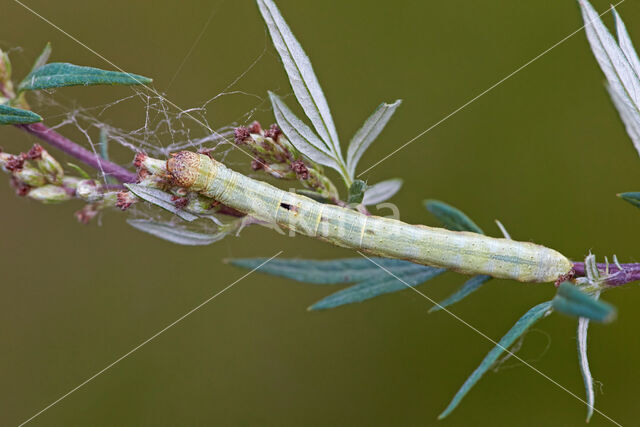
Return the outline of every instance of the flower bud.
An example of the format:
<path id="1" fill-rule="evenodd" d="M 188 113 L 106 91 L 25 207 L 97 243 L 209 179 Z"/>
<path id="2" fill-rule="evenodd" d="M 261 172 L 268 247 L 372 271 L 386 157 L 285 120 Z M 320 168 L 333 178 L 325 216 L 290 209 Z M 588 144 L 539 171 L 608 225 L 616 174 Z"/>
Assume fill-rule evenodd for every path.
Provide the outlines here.
<path id="1" fill-rule="evenodd" d="M 123 211 L 127 209 L 133 204 L 137 202 L 137 198 L 129 191 L 121 191 L 116 194 L 117 199 L 115 205 L 117 207 Z"/>
<path id="2" fill-rule="evenodd" d="M 15 178 L 20 182 L 31 187 L 40 187 L 48 183 L 44 175 L 37 169 L 25 163 L 20 169 L 14 169 L 12 173 Z"/>
<path id="3" fill-rule="evenodd" d="M 69 200 L 72 198 L 68 191 L 61 187 L 52 184 L 48 184 L 40 187 L 32 189 L 26 196 L 30 198 L 44 203 L 57 203 Z"/>
<path id="4" fill-rule="evenodd" d="M 43 147 L 36 143 L 27 154 L 27 158 L 34 161 L 36 165 L 44 175 L 47 180 L 48 181 L 53 184 L 61 184 L 64 174 L 63 168 L 56 159 L 47 152 Z"/>
<path id="5" fill-rule="evenodd" d="M 100 185 L 97 181 L 93 180 L 89 180 L 85 179 L 78 182 L 76 189 L 76 195 L 80 198 L 88 202 L 94 202 L 98 201 L 102 199 L 102 193 Z"/>

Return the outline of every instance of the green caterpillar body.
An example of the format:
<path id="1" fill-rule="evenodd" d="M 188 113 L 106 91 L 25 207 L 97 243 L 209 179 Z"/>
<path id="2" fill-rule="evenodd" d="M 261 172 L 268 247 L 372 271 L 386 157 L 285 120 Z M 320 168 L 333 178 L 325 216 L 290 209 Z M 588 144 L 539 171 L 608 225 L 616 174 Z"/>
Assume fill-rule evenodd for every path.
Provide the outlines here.
<path id="1" fill-rule="evenodd" d="M 555 250 L 536 244 L 486 236 L 468 232 L 459 232 L 419 225 L 411 225 L 398 220 L 366 215 L 356 211 L 338 206 L 319 203 L 307 197 L 279 189 L 269 184 L 245 176 L 228 168 L 206 155 L 184 151 L 174 154 L 167 162 L 167 169 L 176 184 L 192 191 L 198 192 L 259 220 L 286 228 L 300 234 L 321 239 L 336 245 L 357 250 L 384 257 L 402 259 L 425 265 L 445 268 L 465 274 L 486 274 L 494 277 L 513 279 L 523 282 L 552 282 L 572 272 L 572 262 Z"/>

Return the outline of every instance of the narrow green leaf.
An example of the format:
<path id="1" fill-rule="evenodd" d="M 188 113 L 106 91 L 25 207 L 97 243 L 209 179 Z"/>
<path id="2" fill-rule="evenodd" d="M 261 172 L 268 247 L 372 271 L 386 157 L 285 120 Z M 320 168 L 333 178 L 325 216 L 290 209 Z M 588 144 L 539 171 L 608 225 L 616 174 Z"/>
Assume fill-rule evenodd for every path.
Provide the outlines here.
<path id="1" fill-rule="evenodd" d="M 201 233 L 188 230 L 184 227 L 175 224 L 164 222 L 159 222 L 142 219 L 128 219 L 126 223 L 139 230 L 145 232 L 154 236 L 173 243 L 189 246 L 199 246 L 211 244 L 225 237 L 228 233 L 223 232 L 210 234 L 208 233 Z"/>
<path id="2" fill-rule="evenodd" d="M 640 208 L 640 192 L 624 192 L 626 193 L 621 193 L 617 196 L 637 207 Z"/>
<path id="3" fill-rule="evenodd" d="M 44 49 L 43 50 L 34 63 L 30 72 L 32 72 L 39 68 L 43 66 L 47 63 L 52 52 L 52 47 L 50 42 L 47 42 Z"/>
<path id="4" fill-rule="evenodd" d="M 442 419 L 449 415 L 458 405 L 463 398 L 469 391 L 495 362 L 501 354 L 519 338 L 526 330 L 552 310 L 552 302 L 548 301 L 535 306 L 525 313 L 515 324 L 502 338 L 499 342 L 487 355 L 476 369 L 469 377 L 458 391 L 444 411 L 437 418 Z"/>
<path id="5" fill-rule="evenodd" d="M 413 287 L 421 284 L 445 272 L 446 269 L 431 267 L 427 267 L 421 271 L 415 272 L 394 273 L 395 277 L 385 271 L 378 269 L 380 273 L 374 277 L 330 295 L 310 306 L 308 310 L 318 310 L 334 308 L 342 305 L 360 302 L 385 294 L 405 290 L 410 286 Z"/>
<path id="6" fill-rule="evenodd" d="M 577 287 L 568 282 L 562 282 L 559 287 L 556 295 L 553 300 L 553 306 L 554 310 L 571 316 L 587 318 L 591 320 L 603 323 L 609 323 L 616 318 L 616 309 L 611 305 L 602 301 L 595 299 L 591 296 L 583 292 Z"/>
<path id="7" fill-rule="evenodd" d="M 455 292 L 437 305 L 433 306 L 429 311 L 429 313 L 441 310 L 443 308 L 451 305 L 458 302 L 469 295 L 474 292 L 487 282 L 493 277 L 485 275 L 478 275 L 474 276 L 464 283 L 462 287 Z"/>
<path id="8" fill-rule="evenodd" d="M 138 197 L 146 201 L 164 209 L 176 215 L 186 221 L 191 222 L 199 217 L 175 206 L 174 197 L 170 194 L 158 189 L 152 188 L 137 184 L 124 184 L 130 191 Z"/>
<path id="9" fill-rule="evenodd" d="M 466 215 L 461 211 L 443 202 L 436 200 L 425 200 L 424 202 L 426 209 L 430 212 L 448 229 L 455 231 L 468 231 L 480 234 L 484 234 L 483 230 L 478 226 Z"/>
<path id="10" fill-rule="evenodd" d="M 350 258 L 330 260 L 282 259 L 275 259 L 266 264 L 259 266 L 267 259 L 263 258 L 237 258 L 228 260 L 229 263 L 235 266 L 251 270 L 260 266 L 259 271 L 268 274 L 288 278 L 302 282 L 314 284 L 336 284 L 357 282 L 384 275 L 389 276 L 386 272 L 372 262 L 364 258 Z M 412 273 L 427 270 L 431 268 L 406 261 L 383 258 L 370 258 L 374 261 L 395 274 Z"/>
<path id="11" fill-rule="evenodd" d="M 67 165 L 76 171 L 82 178 L 87 179 L 91 179 L 90 175 L 84 170 L 79 166 L 73 163 L 68 162 Z"/>
<path id="12" fill-rule="evenodd" d="M 40 122 L 42 121 L 42 118 L 37 114 L 30 111 L 11 107 L 9 106 L 0 104 L 0 125 L 25 124 Z"/>
<path id="13" fill-rule="evenodd" d="M 148 84 L 153 80 L 143 76 L 127 73 L 103 70 L 95 68 L 75 65 L 67 63 L 51 63 L 41 66 L 33 71 L 19 84 L 18 88 L 19 92 L 29 90 L 38 90 L 81 85 L 85 86 L 92 85 L 131 85 Z"/>
<path id="14" fill-rule="evenodd" d="M 365 182 L 361 180 L 357 179 L 353 181 L 353 182 L 349 189 L 348 200 L 348 204 L 358 204 L 362 203 L 367 186 Z"/>

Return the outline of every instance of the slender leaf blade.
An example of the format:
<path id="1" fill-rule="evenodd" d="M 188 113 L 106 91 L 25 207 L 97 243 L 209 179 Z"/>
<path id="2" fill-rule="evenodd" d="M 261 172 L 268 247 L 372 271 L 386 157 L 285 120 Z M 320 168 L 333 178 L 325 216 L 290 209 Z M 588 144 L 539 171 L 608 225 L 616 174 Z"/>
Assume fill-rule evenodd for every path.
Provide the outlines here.
<path id="1" fill-rule="evenodd" d="M 395 195 L 401 188 L 403 183 L 402 179 L 398 178 L 382 181 L 367 188 L 364 194 L 362 204 L 367 205 L 374 205 L 386 201 Z"/>
<path id="2" fill-rule="evenodd" d="M 143 76 L 129 73 L 103 70 L 91 67 L 80 66 L 68 63 L 49 63 L 34 70 L 25 77 L 18 87 L 19 92 L 30 90 L 39 90 L 82 85 L 82 86 L 97 85 L 131 85 L 148 84 L 153 80 Z"/>
<path id="3" fill-rule="evenodd" d="M 356 133 L 350 142 L 348 148 L 346 164 L 349 175 L 353 177 L 358 163 L 363 154 L 382 131 L 402 101 L 397 99 L 395 102 L 390 104 L 384 103 L 380 104 L 371 116 L 365 122 L 361 128 Z"/>
<path id="4" fill-rule="evenodd" d="M 223 232 L 210 234 L 191 231 L 183 227 L 170 223 L 160 222 L 142 219 L 128 219 L 127 223 L 133 227 L 141 231 L 170 242 L 182 245 L 191 246 L 199 246 L 208 245 L 220 240 L 228 234 Z"/>
<path id="5" fill-rule="evenodd" d="M 277 124 L 282 130 L 294 147 L 304 155 L 313 161 L 340 171 L 336 160 L 333 155 L 316 134 L 294 114 L 276 94 L 269 92 Z"/>
<path id="6" fill-rule="evenodd" d="M 273 1 L 269 0 L 257 0 L 260 11 L 266 23 L 275 47 L 282 60 L 284 66 L 297 99 L 319 135 L 328 145 L 341 164 L 342 158 L 338 136 L 326 99 L 315 74 L 310 60 L 295 37 Z"/>
<path id="7" fill-rule="evenodd" d="M 138 197 L 148 202 L 166 210 L 176 215 L 182 219 L 190 222 L 198 218 L 198 216 L 185 211 L 175 206 L 174 200 L 172 195 L 161 190 L 137 184 L 124 184 L 130 191 Z"/>
<path id="8" fill-rule="evenodd" d="M 638 153 L 640 154 L 640 112 L 636 109 L 630 106 L 629 102 L 625 102 L 621 95 L 616 92 L 610 85 L 607 85 L 607 90 L 614 104 L 625 127 L 625 129 Z"/>
<path id="9" fill-rule="evenodd" d="M 480 234 L 484 234 L 483 230 L 478 226 L 464 213 L 456 208 L 441 201 L 435 200 L 425 200 L 424 202 L 426 209 L 430 212 L 448 229 L 455 231 L 468 231 Z"/>
<path id="10" fill-rule="evenodd" d="M 613 13 L 616 25 L 616 31 L 619 45 L 630 64 L 635 72 L 637 78 L 640 78 L 640 59 L 637 54 L 634 47 L 625 25 L 617 11 L 612 6 L 612 13 Z"/>
<path id="11" fill-rule="evenodd" d="M 604 24 L 595 10 L 587 0 L 579 0 L 585 26 L 585 31 L 593 52 L 610 85 L 612 90 L 618 94 L 623 102 L 633 109 L 639 112 L 640 100 L 640 81 L 634 71 L 625 54 L 617 43 Z"/>
<path id="12" fill-rule="evenodd" d="M 551 311 L 552 307 L 552 302 L 548 301 L 535 306 L 525 313 L 503 337 L 499 342 L 485 357 L 479 366 L 468 378 L 453 398 L 445 410 L 437 418 L 442 419 L 449 415 L 459 404 L 462 399 L 496 361 L 500 355 L 516 341 L 526 330 Z"/>
<path id="13" fill-rule="evenodd" d="M 639 208 L 640 208 L 640 192 L 624 192 L 626 193 L 622 193 L 618 194 L 619 197 L 633 205 Z"/>
<path id="14" fill-rule="evenodd" d="M 587 403 L 588 407 L 586 420 L 588 423 L 593 414 L 595 399 L 593 380 L 589 365 L 587 351 L 587 337 L 588 333 L 589 319 L 582 317 L 578 318 L 578 326 L 577 335 L 579 364 L 584 383 Z M 598 294 L 596 298 L 600 295 Z"/>
<path id="15" fill-rule="evenodd" d="M 27 124 L 34 123 L 43 121 L 41 117 L 37 114 L 30 111 L 16 108 L 5 105 L 0 104 L 0 125 Z"/>
<path id="16" fill-rule="evenodd" d="M 469 295 L 477 290 L 492 278 L 491 276 L 483 275 L 474 276 L 465 282 L 461 288 L 441 302 L 437 305 L 433 306 L 429 311 L 429 313 L 441 310 L 441 309 L 454 304 L 460 301 Z"/>
<path id="17" fill-rule="evenodd" d="M 236 258 L 227 261 L 232 265 L 250 270 L 259 267 L 258 271 L 268 274 L 287 278 L 302 282 L 314 284 L 335 284 L 359 282 L 375 277 L 389 274 L 382 270 L 374 263 L 364 258 L 350 258 L 330 260 L 282 259 L 275 259 L 261 266 L 266 258 Z M 427 270 L 431 268 L 406 261 L 383 258 L 370 258 L 377 263 L 395 274 L 413 273 Z"/>
<path id="18" fill-rule="evenodd" d="M 50 42 L 47 42 L 44 49 L 43 50 L 34 63 L 30 72 L 32 72 L 39 68 L 43 66 L 47 63 L 52 52 L 52 47 Z"/>
<path id="19" fill-rule="evenodd" d="M 379 268 L 380 274 L 374 277 L 330 295 L 315 303 L 307 309 L 312 310 L 319 310 L 335 308 L 343 305 L 360 302 L 385 294 L 405 290 L 410 286 L 413 287 L 421 284 L 445 272 L 446 269 L 431 267 L 427 267 L 419 272 L 394 273 L 394 277 Z"/>

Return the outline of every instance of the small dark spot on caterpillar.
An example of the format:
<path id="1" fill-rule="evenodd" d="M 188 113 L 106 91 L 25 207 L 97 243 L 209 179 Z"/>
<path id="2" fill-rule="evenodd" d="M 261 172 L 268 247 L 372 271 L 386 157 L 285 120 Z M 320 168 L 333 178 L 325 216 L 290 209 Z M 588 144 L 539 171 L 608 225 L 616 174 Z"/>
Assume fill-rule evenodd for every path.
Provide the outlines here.
<path id="1" fill-rule="evenodd" d="M 291 211 L 295 213 L 297 213 L 298 209 L 297 207 L 286 203 L 280 203 L 280 207 L 281 207 L 287 210 Z"/>
<path id="2" fill-rule="evenodd" d="M 365 234 L 370 235 L 375 235 L 375 234 L 374 230 L 370 229 L 366 229 L 365 232 Z"/>

